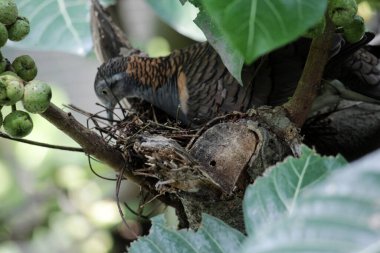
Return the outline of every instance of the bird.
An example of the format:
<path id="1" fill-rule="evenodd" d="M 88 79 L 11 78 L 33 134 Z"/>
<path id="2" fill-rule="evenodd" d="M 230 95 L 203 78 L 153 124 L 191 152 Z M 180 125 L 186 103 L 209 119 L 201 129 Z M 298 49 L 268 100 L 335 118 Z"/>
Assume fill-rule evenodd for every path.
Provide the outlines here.
<path id="1" fill-rule="evenodd" d="M 95 90 L 98 97 L 108 110 L 111 118 L 113 107 L 123 98 L 139 98 L 150 103 L 185 124 L 202 122 L 220 113 L 232 111 L 242 111 L 250 106 L 252 90 L 251 86 L 242 87 L 229 73 L 218 55 L 208 43 L 197 43 L 187 48 L 175 51 L 167 57 L 150 58 L 134 55 L 126 57 L 114 57 L 99 67 L 95 82 Z"/>
<path id="2" fill-rule="evenodd" d="M 108 118 L 112 121 L 114 108 L 122 98 L 139 98 L 166 112 L 168 115 L 186 125 L 195 126 L 202 124 L 219 115 L 235 111 L 243 112 L 253 106 L 266 105 L 274 106 L 284 104 L 292 95 L 303 70 L 311 40 L 302 38 L 261 57 L 253 64 L 244 67 L 242 73 L 244 85 L 240 85 L 238 81 L 229 73 L 218 54 L 208 42 L 196 43 L 184 49 L 174 50 L 169 56 L 153 58 L 143 55 L 133 54 L 126 56 L 119 56 L 110 58 L 99 67 L 94 84 L 95 93 L 108 110 Z M 361 83 L 370 81 L 372 89 L 380 90 L 380 68 L 379 59 L 363 48 L 374 36 L 368 32 L 360 42 L 353 44 L 348 43 L 338 33 L 330 53 L 330 61 L 326 67 L 325 78 L 338 78 L 343 75 L 347 80 L 347 74 L 341 74 L 349 72 L 360 82 L 356 87 L 352 84 L 351 89 L 363 90 Z M 376 98 L 380 99 L 380 95 L 375 92 Z"/>

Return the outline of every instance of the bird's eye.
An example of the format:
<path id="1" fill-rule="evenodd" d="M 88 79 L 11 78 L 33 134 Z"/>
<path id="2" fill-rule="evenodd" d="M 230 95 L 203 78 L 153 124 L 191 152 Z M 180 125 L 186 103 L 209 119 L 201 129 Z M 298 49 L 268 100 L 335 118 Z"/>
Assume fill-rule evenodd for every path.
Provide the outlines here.
<path id="1" fill-rule="evenodd" d="M 105 95 L 107 95 L 107 91 L 106 90 L 102 90 L 102 93 Z"/>

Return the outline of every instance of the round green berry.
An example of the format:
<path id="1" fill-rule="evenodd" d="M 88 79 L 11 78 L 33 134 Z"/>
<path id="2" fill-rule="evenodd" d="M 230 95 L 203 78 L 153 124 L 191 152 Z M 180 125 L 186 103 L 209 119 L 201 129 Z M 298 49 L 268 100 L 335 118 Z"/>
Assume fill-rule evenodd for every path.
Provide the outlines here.
<path id="1" fill-rule="evenodd" d="M 0 90 L 0 105 L 12 105 L 21 100 L 23 96 L 24 92 L 24 87 L 23 82 L 20 78 L 10 75 L 4 75 L 0 76 L 0 81 L 1 85 L 0 85 L 3 89 Z"/>
<path id="2" fill-rule="evenodd" d="M 329 3 L 328 9 L 328 13 L 332 21 L 336 26 L 340 27 L 345 26 L 351 23 L 353 20 L 358 10 L 358 6 L 357 5 L 356 0 L 330 0 Z"/>
<path id="3" fill-rule="evenodd" d="M 32 131 L 33 127 L 33 122 L 30 116 L 27 112 L 16 110 L 7 115 L 4 119 L 4 129 L 6 133 L 13 137 L 21 138 L 26 136 Z"/>
<path id="4" fill-rule="evenodd" d="M 0 74 L 4 72 L 7 66 L 7 60 L 4 58 L 0 60 Z"/>
<path id="5" fill-rule="evenodd" d="M 50 86 L 46 83 L 41 81 L 35 80 L 26 84 L 25 87 L 24 96 L 22 101 L 24 107 L 28 112 L 33 113 L 42 113 L 49 107 L 52 94 Z"/>
<path id="6" fill-rule="evenodd" d="M 0 79 L 0 104 L 2 100 L 3 101 L 7 99 L 7 93 L 6 84 L 2 81 Z M 1 104 L 0 106 L 2 106 Z"/>
<path id="7" fill-rule="evenodd" d="M 26 37 L 29 33 L 30 31 L 30 27 L 28 19 L 24 17 L 18 17 L 16 21 L 11 25 L 8 28 L 8 38 L 13 41 L 19 41 Z"/>
<path id="8" fill-rule="evenodd" d="M 4 24 L 0 23 L 0 47 L 3 47 L 6 43 L 8 39 L 8 32 L 6 26 Z M 0 1 L 1 3 L 1 0 Z"/>
<path id="9" fill-rule="evenodd" d="M 0 0 L 0 22 L 6 25 L 10 25 L 14 23 L 16 20 L 18 16 L 18 10 L 16 4 L 14 0 Z"/>
<path id="10" fill-rule="evenodd" d="M 28 55 L 23 55 L 18 57 L 13 61 L 12 66 L 14 69 L 16 74 L 24 80 L 26 81 L 30 81 L 34 79 L 37 74 L 37 68 L 33 58 Z"/>
<path id="11" fill-rule="evenodd" d="M 0 76 L 10 75 L 18 78 L 20 77 L 15 73 L 11 71 L 6 71 L 2 73 L 0 73 Z"/>
<path id="12" fill-rule="evenodd" d="M 307 31 L 304 35 L 304 37 L 310 38 L 314 38 L 320 36 L 321 36 L 325 29 L 326 23 L 325 18 L 322 19 L 322 20 L 313 27 L 307 30 Z"/>
<path id="13" fill-rule="evenodd" d="M 352 23 L 345 27 L 344 28 L 344 37 L 348 42 L 353 43 L 360 41 L 360 39 L 364 36 L 365 32 L 365 28 L 364 19 L 360 16 L 356 15 Z"/>

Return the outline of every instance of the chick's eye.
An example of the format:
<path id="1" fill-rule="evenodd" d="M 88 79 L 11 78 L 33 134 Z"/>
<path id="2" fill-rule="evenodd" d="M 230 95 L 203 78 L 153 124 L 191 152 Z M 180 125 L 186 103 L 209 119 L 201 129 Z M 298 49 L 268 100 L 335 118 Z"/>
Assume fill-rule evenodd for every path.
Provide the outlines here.
<path id="1" fill-rule="evenodd" d="M 105 95 L 107 95 L 107 91 L 106 90 L 102 90 L 102 93 Z"/>

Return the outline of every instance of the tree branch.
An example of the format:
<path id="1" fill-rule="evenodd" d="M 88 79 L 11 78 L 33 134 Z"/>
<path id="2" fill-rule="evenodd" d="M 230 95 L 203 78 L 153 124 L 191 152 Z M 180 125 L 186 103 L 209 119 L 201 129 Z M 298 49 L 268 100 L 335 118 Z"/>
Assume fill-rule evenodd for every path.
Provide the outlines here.
<path id="1" fill-rule="evenodd" d="M 324 33 L 320 36 L 313 39 L 304 69 L 294 94 L 290 100 L 283 106 L 288 113 L 288 116 L 297 127 L 302 127 L 309 113 L 312 104 L 317 95 L 317 93 L 320 88 L 321 81 L 326 63 L 328 62 L 329 56 L 329 52 L 335 30 L 335 26 L 328 17 L 326 17 L 327 21 L 326 27 Z"/>
<path id="2" fill-rule="evenodd" d="M 111 146 L 102 138 L 99 135 L 85 127 L 77 121 L 75 119 L 71 114 L 63 111 L 53 104 L 50 104 L 49 108 L 43 113 L 40 115 L 43 117 L 59 129 L 70 137 L 80 145 L 83 149 L 86 154 L 91 155 L 95 157 L 99 160 L 106 163 L 113 168 L 116 172 L 120 172 L 123 167 L 126 166 L 124 157 L 122 153 Z M 127 176 L 133 177 L 132 173 L 128 168 L 125 172 Z"/>

